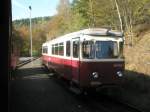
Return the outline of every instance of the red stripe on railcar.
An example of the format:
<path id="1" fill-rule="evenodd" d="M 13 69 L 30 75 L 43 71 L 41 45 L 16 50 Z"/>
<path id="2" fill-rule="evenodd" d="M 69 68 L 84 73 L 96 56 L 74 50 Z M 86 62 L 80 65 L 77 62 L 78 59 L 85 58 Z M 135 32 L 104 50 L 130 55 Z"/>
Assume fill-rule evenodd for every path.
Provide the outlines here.
<path id="1" fill-rule="evenodd" d="M 43 55 L 42 59 L 44 62 L 45 63 L 51 63 L 47 65 L 49 67 L 47 68 L 52 67 L 54 69 L 60 74 L 64 77 L 68 79 L 69 80 L 73 79 L 74 80 L 78 82 L 79 80 L 79 62 L 78 60 L 74 60 L 66 59 L 58 57 Z"/>
<path id="2" fill-rule="evenodd" d="M 96 83 L 98 82 L 102 84 L 116 84 L 120 83 L 120 79 L 122 79 L 116 75 L 117 71 L 123 71 L 124 69 L 124 61 L 122 62 L 103 62 L 84 62 L 77 60 L 66 59 L 58 57 L 48 56 L 44 56 L 43 54 L 43 60 L 46 61 L 50 63 L 50 65 L 48 63 L 48 66 L 50 66 L 58 72 L 60 74 L 64 77 L 69 80 L 73 80 L 80 84 L 81 87 L 90 87 L 92 82 Z M 93 79 L 91 76 L 93 72 L 96 72 L 101 76 L 97 79 Z M 117 63 L 120 66 L 116 66 Z"/>

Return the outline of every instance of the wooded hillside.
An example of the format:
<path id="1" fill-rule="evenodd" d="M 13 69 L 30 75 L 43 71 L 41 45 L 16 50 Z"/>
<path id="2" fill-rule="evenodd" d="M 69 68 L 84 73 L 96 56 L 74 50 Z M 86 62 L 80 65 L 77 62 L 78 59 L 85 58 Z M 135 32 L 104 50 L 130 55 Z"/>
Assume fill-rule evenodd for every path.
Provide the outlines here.
<path id="1" fill-rule="evenodd" d="M 13 41 L 16 38 L 20 37 L 20 39 L 21 43 L 15 43 L 20 45 L 20 55 L 23 56 L 30 56 L 30 38 L 29 27 L 30 23 L 29 18 L 25 19 L 22 19 L 13 21 L 13 39 L 14 37 Z M 45 29 L 46 25 L 48 22 L 49 20 L 50 22 L 51 17 L 40 17 L 36 18 L 32 18 L 32 26 L 33 48 L 33 54 L 34 56 L 38 56 L 41 55 L 41 47 L 42 43 L 46 41 L 46 33 Z"/>
<path id="2" fill-rule="evenodd" d="M 68 33 L 82 29 L 92 27 L 108 27 L 117 30 L 123 31 L 125 34 L 126 44 L 131 46 L 136 44 L 142 37 L 140 37 L 140 34 L 144 31 L 150 29 L 150 0 L 96 0 L 75 0 L 71 3 L 69 3 L 69 0 L 60 0 L 60 2 L 57 8 L 58 13 L 55 15 L 51 17 L 41 17 L 32 19 L 33 40 L 33 44 L 34 54 L 38 56 L 41 52 L 41 45 L 44 41 L 52 39 L 57 37 L 58 36 Z M 23 43 L 21 49 L 22 55 L 29 55 L 30 46 L 29 45 L 30 42 L 29 37 L 30 39 L 29 32 L 29 19 L 21 19 L 23 20 L 19 20 L 13 21 L 13 23 L 14 29 L 21 33 L 19 37 L 23 39 Z"/>

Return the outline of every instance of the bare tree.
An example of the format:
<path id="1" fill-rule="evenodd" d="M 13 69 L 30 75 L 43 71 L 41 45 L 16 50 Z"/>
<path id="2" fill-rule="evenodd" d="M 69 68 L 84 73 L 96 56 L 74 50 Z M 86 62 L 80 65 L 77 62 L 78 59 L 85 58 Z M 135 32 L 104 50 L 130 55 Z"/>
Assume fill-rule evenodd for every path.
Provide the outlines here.
<path id="1" fill-rule="evenodd" d="M 115 0 L 115 4 L 117 9 L 118 16 L 120 21 L 120 28 L 123 33 L 122 21 L 120 13 L 118 4 L 116 0 Z"/>

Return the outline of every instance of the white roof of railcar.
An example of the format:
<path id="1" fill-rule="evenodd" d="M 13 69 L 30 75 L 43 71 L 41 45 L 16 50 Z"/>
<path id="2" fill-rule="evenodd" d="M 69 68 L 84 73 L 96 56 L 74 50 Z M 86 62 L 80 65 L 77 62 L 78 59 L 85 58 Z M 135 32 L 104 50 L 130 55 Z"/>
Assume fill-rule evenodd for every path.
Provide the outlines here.
<path id="1" fill-rule="evenodd" d="M 122 37 L 123 35 L 123 33 L 115 30 L 113 30 L 102 28 L 92 28 L 90 29 L 86 29 L 81 31 L 83 34 L 90 35 L 105 36 L 114 36 L 118 37 L 118 36 Z"/>
<path id="2" fill-rule="evenodd" d="M 123 33 L 115 30 L 111 30 L 104 28 L 88 28 L 90 29 L 86 29 L 71 33 L 61 36 L 58 37 L 52 40 L 50 40 L 44 43 L 43 45 L 45 45 L 50 42 L 54 42 L 57 41 L 58 42 L 64 40 L 70 40 L 72 38 L 82 35 L 86 35 L 101 36 L 110 36 L 119 37 L 123 37 Z"/>
<path id="3" fill-rule="evenodd" d="M 42 46 L 47 46 L 48 45 L 48 41 L 44 43 L 43 42 Z"/>

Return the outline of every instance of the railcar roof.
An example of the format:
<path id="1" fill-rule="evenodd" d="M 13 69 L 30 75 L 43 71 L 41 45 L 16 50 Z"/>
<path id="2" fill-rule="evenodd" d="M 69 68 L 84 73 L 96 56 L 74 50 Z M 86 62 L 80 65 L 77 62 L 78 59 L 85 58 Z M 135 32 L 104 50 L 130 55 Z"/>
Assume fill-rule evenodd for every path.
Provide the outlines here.
<path id="1" fill-rule="evenodd" d="M 98 36 L 108 36 L 119 37 L 123 37 L 123 33 L 119 31 L 107 29 L 105 28 L 88 28 L 90 29 L 86 29 L 71 33 L 61 36 L 60 36 L 55 39 L 47 41 L 46 43 L 54 41 L 61 39 L 64 39 L 65 37 L 66 40 L 71 38 L 75 36 L 76 37 L 81 35 L 85 35 Z"/>
<path id="2" fill-rule="evenodd" d="M 83 34 L 91 35 L 100 36 L 114 36 L 118 37 L 118 36 L 122 37 L 123 35 L 123 33 L 115 30 L 113 30 L 102 28 L 90 28 L 92 29 L 87 29 L 80 31 L 84 33 Z"/>

